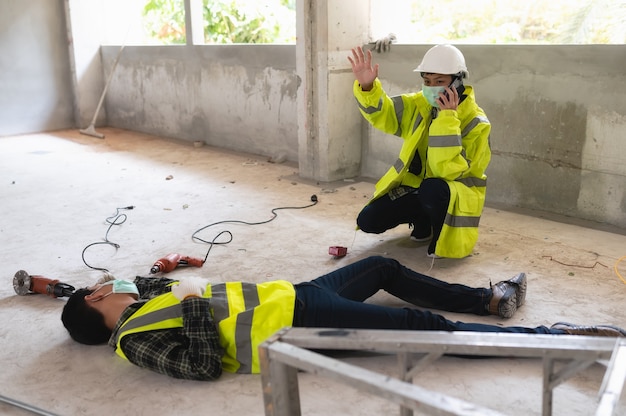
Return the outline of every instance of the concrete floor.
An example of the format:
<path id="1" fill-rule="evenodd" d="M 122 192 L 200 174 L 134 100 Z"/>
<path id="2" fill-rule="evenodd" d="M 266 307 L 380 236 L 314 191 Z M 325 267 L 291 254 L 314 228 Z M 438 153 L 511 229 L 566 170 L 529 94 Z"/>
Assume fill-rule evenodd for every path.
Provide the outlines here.
<path id="1" fill-rule="evenodd" d="M 354 218 L 373 190 L 372 181 L 343 181 L 326 185 L 299 179 L 295 165 L 268 163 L 268 159 L 113 129 L 97 129 L 107 135 L 104 140 L 69 131 L 0 138 L 0 207 L 2 251 L 0 296 L 1 336 L 0 395 L 59 415 L 168 415 L 173 414 L 264 415 L 260 376 L 226 374 L 217 382 L 178 381 L 134 366 L 118 358 L 108 346 L 88 347 L 71 341 L 59 319 L 64 300 L 41 295 L 16 296 L 11 283 L 17 270 L 60 280 L 79 288 L 93 283 L 102 274 L 85 266 L 80 254 L 87 245 L 103 240 L 108 226 L 105 219 L 116 214 L 116 208 L 135 205 L 124 224 L 111 228 L 107 239 L 120 245 L 119 250 L 101 244 L 88 249 L 84 258 L 93 266 L 107 268 L 120 279 L 147 274 L 155 260 L 171 252 L 203 258 L 209 246 L 192 241 L 191 236 L 199 228 L 223 220 L 258 222 L 272 218 L 272 208 L 307 206 L 313 193 L 320 197 L 317 206 L 300 210 L 279 210 L 276 220 L 262 225 L 227 224 L 208 228 L 198 235 L 210 241 L 223 229 L 234 235 L 231 244 L 213 247 L 203 268 L 177 269 L 171 276 L 199 275 L 214 282 L 230 280 L 259 281 L 281 278 L 299 283 L 366 256 L 380 254 L 393 257 L 416 270 L 426 273 L 432 265 L 424 246 L 409 241 L 409 229 L 402 227 L 379 236 L 355 232 Z M 481 234 L 473 256 L 462 260 L 438 259 L 429 274 L 448 281 L 484 287 L 525 270 L 529 280 L 527 302 L 511 320 L 444 313 L 450 319 L 505 325 L 548 325 L 561 320 L 585 324 L 606 323 L 626 326 L 624 302 L 626 262 L 616 263 L 626 252 L 626 235 L 569 223 L 487 207 L 481 222 Z M 541 362 L 527 359 L 471 360 L 444 357 L 423 371 L 415 384 L 513 415 L 540 414 Z M 303 415 L 399 415 L 398 406 L 309 374 L 299 374 Z M 555 415 L 593 415 L 604 370 L 598 363 L 554 390 Z M 392 375 L 396 366 L 394 357 L 348 354 L 345 361 Z M 349 255 L 339 260 L 328 255 L 328 246 L 348 246 Z M 0 414 L 23 415 L 29 412 L 2 402 Z M 400 306 L 404 303 L 380 293 L 370 301 Z M 623 394 L 616 414 L 626 414 L 626 399 Z"/>

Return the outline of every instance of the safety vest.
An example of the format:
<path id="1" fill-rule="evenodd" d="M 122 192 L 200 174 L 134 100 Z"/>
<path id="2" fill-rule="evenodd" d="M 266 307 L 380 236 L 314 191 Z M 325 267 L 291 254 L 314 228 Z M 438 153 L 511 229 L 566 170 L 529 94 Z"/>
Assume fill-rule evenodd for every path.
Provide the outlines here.
<path id="1" fill-rule="evenodd" d="M 371 202 L 402 185 L 418 188 L 425 178 L 439 178 L 445 180 L 450 190 L 450 201 L 442 230 L 435 249 L 435 255 L 451 258 L 461 258 L 471 254 L 478 237 L 478 227 L 485 201 L 487 177 L 485 171 L 491 159 L 489 140 L 491 126 L 484 112 L 476 103 L 472 86 L 466 86 L 464 93 L 466 97 L 456 110 L 441 110 L 433 120 L 432 109 L 421 92 L 390 97 L 385 94 L 380 81 L 376 79 L 371 91 L 363 91 L 356 80 L 353 91 L 362 115 L 376 128 L 386 133 L 395 135 L 404 139 L 398 159 L 376 184 Z"/>
<path id="2" fill-rule="evenodd" d="M 222 359 L 224 371 L 236 373 L 260 373 L 260 367 L 258 353 L 258 346 L 283 327 L 291 326 L 293 322 L 295 297 L 295 289 L 290 282 L 281 280 L 258 284 L 237 282 L 208 285 L 204 297 L 211 298 L 211 312 L 218 328 L 220 343 L 225 353 Z M 168 292 L 149 300 L 127 319 L 120 328 L 116 342 L 116 352 L 123 358 L 127 359 L 121 347 L 121 341 L 124 336 L 134 333 L 183 327 L 182 308 L 180 302 L 172 293 Z"/>

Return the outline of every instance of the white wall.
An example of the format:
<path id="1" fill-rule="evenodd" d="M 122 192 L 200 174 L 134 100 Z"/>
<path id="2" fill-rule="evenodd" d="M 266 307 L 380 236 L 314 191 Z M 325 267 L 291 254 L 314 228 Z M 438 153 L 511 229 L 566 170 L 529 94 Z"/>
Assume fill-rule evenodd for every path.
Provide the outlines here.
<path id="1" fill-rule="evenodd" d="M 68 57 L 68 37 L 65 28 L 64 5 L 62 0 L 3 0 L 0 4 L 0 70 L 0 136 L 66 128 L 74 125 L 74 105 L 71 78 L 71 68 Z"/>

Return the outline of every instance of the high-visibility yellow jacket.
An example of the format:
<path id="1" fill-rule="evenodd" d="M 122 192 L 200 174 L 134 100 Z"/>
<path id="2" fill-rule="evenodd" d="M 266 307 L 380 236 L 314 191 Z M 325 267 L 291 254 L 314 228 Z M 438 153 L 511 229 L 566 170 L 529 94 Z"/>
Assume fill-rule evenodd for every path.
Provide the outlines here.
<path id="1" fill-rule="evenodd" d="M 283 327 L 292 326 L 294 313 L 295 289 L 292 283 L 282 280 L 257 284 L 237 282 L 208 285 L 204 297 L 211 298 L 211 312 L 218 328 L 220 343 L 225 352 L 222 359 L 223 369 L 230 372 L 243 373 L 260 373 L 258 346 Z M 121 347 L 121 341 L 124 336 L 139 332 L 183 327 L 182 308 L 180 302 L 170 291 L 148 301 L 124 322 L 118 333 L 116 353 L 126 359 Z"/>
<path id="2" fill-rule="evenodd" d="M 483 110 L 476 104 L 473 88 L 466 85 L 464 93 L 467 97 L 462 101 L 456 110 L 440 110 L 433 120 L 433 108 L 420 92 L 390 97 L 384 92 L 380 81 L 376 79 L 371 91 L 363 91 L 356 80 L 353 91 L 362 115 L 376 128 L 386 133 L 393 134 L 404 140 L 398 159 L 377 183 L 371 202 L 402 185 L 418 188 L 425 178 L 439 178 L 445 180 L 449 186 L 451 196 L 444 224 L 434 252 L 441 257 L 460 258 L 470 255 L 478 237 L 479 220 L 484 206 L 486 191 L 486 170 L 491 158 L 489 139 L 491 126 Z M 421 159 L 421 172 L 417 175 L 408 171 L 415 156 Z"/>

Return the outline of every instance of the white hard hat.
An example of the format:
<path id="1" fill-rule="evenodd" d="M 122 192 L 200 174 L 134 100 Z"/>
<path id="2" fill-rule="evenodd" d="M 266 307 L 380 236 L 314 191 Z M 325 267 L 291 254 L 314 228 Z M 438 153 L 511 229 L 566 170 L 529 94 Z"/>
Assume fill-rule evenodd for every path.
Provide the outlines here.
<path id="1" fill-rule="evenodd" d="M 441 44 L 433 47 L 427 51 L 422 60 L 422 61 L 414 71 L 417 72 L 443 74 L 453 74 L 462 73 L 463 79 L 469 75 L 465 62 L 465 58 L 459 49 L 452 45 L 448 44 Z"/>

